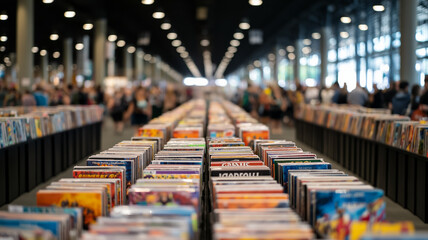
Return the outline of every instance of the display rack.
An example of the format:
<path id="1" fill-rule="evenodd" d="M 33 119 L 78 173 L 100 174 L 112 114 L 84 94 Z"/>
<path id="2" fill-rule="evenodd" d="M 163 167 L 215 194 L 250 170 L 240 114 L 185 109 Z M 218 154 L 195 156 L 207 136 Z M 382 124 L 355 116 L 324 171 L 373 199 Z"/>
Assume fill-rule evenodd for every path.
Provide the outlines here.
<path id="1" fill-rule="evenodd" d="M 388 197 L 413 213 L 421 219 L 424 223 L 428 223 L 428 195 L 427 191 L 428 187 L 428 158 L 417 154 L 372 140 L 331 129 L 301 120 L 296 120 L 296 139 L 312 147 L 316 150 L 323 153 L 338 163 L 364 180 L 377 187 L 383 189 Z"/>
<path id="2" fill-rule="evenodd" d="M 101 122 L 96 122 L 84 126 L 42 137 L 6 147 L 0 149 L 0 206 L 11 202 L 22 194 L 33 189 L 38 185 L 48 180 L 66 169 L 85 157 L 101 149 Z"/>

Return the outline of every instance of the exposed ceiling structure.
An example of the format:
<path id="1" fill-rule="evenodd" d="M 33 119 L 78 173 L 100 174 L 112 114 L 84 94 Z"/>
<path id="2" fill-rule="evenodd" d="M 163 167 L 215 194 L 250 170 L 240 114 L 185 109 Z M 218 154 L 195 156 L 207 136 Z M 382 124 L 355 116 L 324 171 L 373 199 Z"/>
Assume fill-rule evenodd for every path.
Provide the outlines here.
<path id="1" fill-rule="evenodd" d="M 244 34 L 244 38 L 240 40 L 238 49 L 229 60 L 224 72 L 224 76 L 252 59 L 250 58 L 260 52 L 273 47 L 278 40 L 292 41 L 315 30 L 325 23 L 326 12 L 329 6 L 338 9 L 353 5 L 355 1 L 345 0 L 264 0 L 262 6 L 251 6 L 248 0 L 156 0 L 150 5 L 145 5 L 139 0 L 56 0 L 49 4 L 45 4 L 42 0 L 34 0 L 35 8 L 35 30 L 34 45 L 41 49 L 46 49 L 51 53 L 62 50 L 64 36 L 72 37 L 75 44 L 81 40 L 83 35 L 93 36 L 93 29 L 88 31 L 81 27 L 87 22 L 93 23 L 97 19 L 103 17 L 107 18 L 108 30 L 107 35 L 113 33 L 130 45 L 138 46 L 138 39 L 144 34 L 150 34 L 150 45 L 141 46 L 146 53 L 159 56 L 165 62 L 184 76 L 193 75 L 186 63 L 186 54 L 180 54 L 167 37 L 168 33 L 172 31 L 176 33 L 182 45 L 202 75 L 206 75 L 204 63 L 204 51 L 209 49 L 210 53 L 205 60 L 211 59 L 214 70 L 222 61 L 241 22 L 244 18 L 249 21 L 251 28 L 247 30 L 239 30 Z M 15 52 L 16 32 L 16 0 L 2 0 L 0 7 L 0 12 L 6 12 L 8 16 L 7 21 L 0 21 L 0 35 L 7 35 L 9 39 L 5 42 L 0 42 L 0 46 L 5 46 L 7 50 L 0 54 Z M 249 45 L 249 32 L 256 29 L 263 30 L 263 44 Z M 154 11 L 162 8 L 166 16 L 162 19 L 154 19 L 152 15 Z M 76 11 L 76 16 L 72 18 L 64 18 L 64 12 L 69 9 Z M 163 30 L 160 26 L 164 21 L 169 21 L 172 26 L 170 30 Z M 55 41 L 49 40 L 52 33 L 57 33 L 60 38 Z M 120 65 L 123 57 L 118 56 L 117 59 Z M 116 54 L 122 54 L 119 47 Z M 38 64 L 39 58 L 35 58 L 35 63 Z M 54 60 L 50 54 L 50 61 Z M 201 40 L 209 40 L 202 43 Z M 61 61 L 61 57 L 55 61 Z"/>

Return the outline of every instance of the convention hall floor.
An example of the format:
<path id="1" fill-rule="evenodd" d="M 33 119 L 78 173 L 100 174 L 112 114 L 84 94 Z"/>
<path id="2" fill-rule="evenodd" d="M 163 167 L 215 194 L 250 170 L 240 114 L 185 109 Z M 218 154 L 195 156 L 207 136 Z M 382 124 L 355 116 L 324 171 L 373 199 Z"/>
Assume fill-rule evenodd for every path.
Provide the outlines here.
<path id="1" fill-rule="evenodd" d="M 386 199 L 386 211 L 387 221 L 410 221 L 414 223 L 417 230 L 423 230 L 428 231 L 428 224 L 425 224 L 418 218 L 409 211 L 403 208 L 394 202 L 387 198 Z M 102 129 L 102 150 L 106 149 L 112 146 L 116 143 L 122 140 L 130 139 L 133 135 L 136 129 L 132 127 L 126 127 L 123 133 L 119 135 L 114 132 L 113 124 L 110 119 L 106 119 Z M 72 177 L 72 168 L 70 168 L 54 177 L 47 182 L 39 185 L 30 192 L 24 194 L 12 202 L 12 204 L 29 205 L 35 205 L 36 201 L 36 192 L 41 189 L 50 184 L 50 182 L 55 181 L 61 178 Z M 306 151 L 310 151 L 315 153 L 320 157 L 324 158 L 324 160 L 330 162 L 334 168 L 340 169 L 346 172 L 348 172 L 326 156 L 316 151 L 304 144 L 296 140 L 297 145 Z M 272 135 L 274 139 L 285 139 L 295 141 L 295 132 L 293 128 L 289 128 L 283 127 L 283 134 Z M 7 208 L 7 205 L 0 207 L 1 211 Z M 80 161 L 78 165 L 84 165 L 85 161 Z"/>

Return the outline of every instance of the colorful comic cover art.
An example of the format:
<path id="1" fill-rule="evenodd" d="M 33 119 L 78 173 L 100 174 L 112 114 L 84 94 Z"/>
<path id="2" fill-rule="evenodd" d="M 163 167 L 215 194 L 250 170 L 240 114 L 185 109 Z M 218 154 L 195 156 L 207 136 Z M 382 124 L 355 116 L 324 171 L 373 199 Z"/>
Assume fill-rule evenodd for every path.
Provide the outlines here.
<path id="1" fill-rule="evenodd" d="M 161 129 L 148 129 L 140 128 L 138 131 L 138 136 L 143 137 L 160 137 L 164 139 L 164 131 Z"/>
<path id="2" fill-rule="evenodd" d="M 194 191 L 185 191 L 181 190 L 176 192 L 167 191 L 161 192 L 139 191 L 132 188 L 129 193 L 129 204 L 132 205 L 158 206 L 193 206 L 196 211 L 200 210 L 199 209 L 199 199 L 198 192 Z"/>
<path id="3" fill-rule="evenodd" d="M 201 137 L 200 135 L 200 131 L 198 130 L 174 130 L 173 134 L 173 138 L 197 138 Z"/>
<path id="4" fill-rule="evenodd" d="M 251 140 L 256 139 L 269 139 L 269 130 L 243 130 L 242 133 L 242 138 L 245 145 L 248 146 Z"/>
<path id="5" fill-rule="evenodd" d="M 257 209 L 278 208 L 288 208 L 289 204 L 288 200 L 280 199 L 220 199 L 216 201 L 217 205 L 217 208 L 222 209 L 244 209 L 253 208 Z"/>

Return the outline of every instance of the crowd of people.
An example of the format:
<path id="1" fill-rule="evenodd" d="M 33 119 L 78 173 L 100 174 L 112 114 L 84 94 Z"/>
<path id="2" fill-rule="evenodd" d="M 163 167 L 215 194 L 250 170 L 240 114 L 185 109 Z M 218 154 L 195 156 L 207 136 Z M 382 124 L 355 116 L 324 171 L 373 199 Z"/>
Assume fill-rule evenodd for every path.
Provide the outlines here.
<path id="1" fill-rule="evenodd" d="M 258 118 L 262 122 L 270 125 L 273 133 L 281 133 L 281 121 L 288 125 L 292 125 L 294 116 L 298 113 L 303 103 L 321 104 L 350 104 L 373 108 L 389 108 L 393 114 L 405 115 L 409 116 L 414 120 L 419 120 L 423 117 L 428 117 L 428 74 L 425 77 L 425 84 L 423 88 L 419 85 L 414 85 L 409 92 L 409 85 L 408 81 L 391 82 L 389 88 L 382 90 L 375 84 L 373 93 L 357 84 L 356 88 L 348 92 L 346 84 L 340 86 L 338 82 L 334 83 L 331 87 L 305 87 L 301 85 L 297 85 L 295 90 L 288 90 L 281 88 L 275 84 L 270 84 L 263 89 L 257 86 L 250 84 L 243 92 L 239 92 L 234 96 L 233 101 L 241 106 L 254 117 Z"/>

